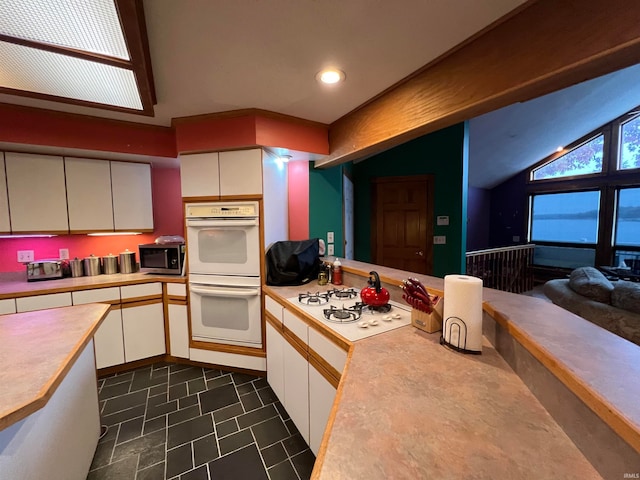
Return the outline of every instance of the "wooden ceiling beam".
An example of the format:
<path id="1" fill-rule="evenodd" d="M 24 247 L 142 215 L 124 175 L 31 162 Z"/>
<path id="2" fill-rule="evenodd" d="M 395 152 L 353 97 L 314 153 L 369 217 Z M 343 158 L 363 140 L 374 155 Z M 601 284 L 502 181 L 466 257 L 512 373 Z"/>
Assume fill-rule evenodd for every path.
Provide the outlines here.
<path id="1" fill-rule="evenodd" d="M 640 62 L 640 3 L 623 0 L 540 0 L 528 4 L 514 15 L 412 75 L 403 82 L 331 124 L 329 130 L 330 155 L 316 162 L 315 166 L 328 167 L 370 156 L 420 136 L 514 103 L 528 100 Z"/>

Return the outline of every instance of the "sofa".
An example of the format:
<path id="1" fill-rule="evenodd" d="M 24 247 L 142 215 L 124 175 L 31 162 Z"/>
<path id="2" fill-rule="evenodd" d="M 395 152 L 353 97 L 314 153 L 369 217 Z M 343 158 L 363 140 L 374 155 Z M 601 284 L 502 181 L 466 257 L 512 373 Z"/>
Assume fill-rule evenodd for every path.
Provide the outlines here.
<path id="1" fill-rule="evenodd" d="M 608 280 L 601 272 L 592 267 L 581 267 L 572 271 L 568 279 L 557 279 L 546 282 L 543 287 L 544 294 L 555 304 L 611 332 L 640 346 L 640 284 L 621 280 L 613 281 Z"/>

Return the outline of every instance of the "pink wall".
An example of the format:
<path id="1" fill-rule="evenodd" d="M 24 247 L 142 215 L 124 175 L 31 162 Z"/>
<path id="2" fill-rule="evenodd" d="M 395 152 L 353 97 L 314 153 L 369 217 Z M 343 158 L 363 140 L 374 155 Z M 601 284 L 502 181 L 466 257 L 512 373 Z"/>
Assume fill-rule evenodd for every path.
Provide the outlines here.
<path id="1" fill-rule="evenodd" d="M 288 196 L 289 218 L 289 240 L 303 240 L 309 238 L 309 167 L 308 162 L 304 161 L 288 162 Z"/>
<path id="2" fill-rule="evenodd" d="M 184 236 L 180 179 L 179 169 L 171 168 L 153 168 L 152 170 L 152 187 L 154 218 L 154 232 L 150 234 L 123 236 L 99 237 L 92 237 L 84 235 L 66 235 L 48 238 L 18 238 L 0 239 L 0 272 L 10 272 L 25 271 L 25 266 L 17 261 L 17 250 L 34 250 L 34 259 L 41 259 L 59 258 L 59 248 L 69 248 L 70 259 L 76 257 L 82 258 L 91 254 L 102 256 L 111 253 L 118 254 L 126 249 L 136 252 L 136 259 L 139 260 L 137 253 L 139 243 L 152 243 L 158 235 L 176 234 Z"/>

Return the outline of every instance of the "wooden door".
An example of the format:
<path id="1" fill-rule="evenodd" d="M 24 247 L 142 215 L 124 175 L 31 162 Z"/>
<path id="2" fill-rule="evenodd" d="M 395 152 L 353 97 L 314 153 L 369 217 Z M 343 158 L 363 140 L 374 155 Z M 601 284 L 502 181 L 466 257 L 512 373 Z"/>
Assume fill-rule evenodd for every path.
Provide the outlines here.
<path id="1" fill-rule="evenodd" d="M 372 180 L 372 247 L 373 263 L 381 265 L 422 274 L 431 274 L 433 269 L 433 175 L 405 177 L 380 177 Z"/>

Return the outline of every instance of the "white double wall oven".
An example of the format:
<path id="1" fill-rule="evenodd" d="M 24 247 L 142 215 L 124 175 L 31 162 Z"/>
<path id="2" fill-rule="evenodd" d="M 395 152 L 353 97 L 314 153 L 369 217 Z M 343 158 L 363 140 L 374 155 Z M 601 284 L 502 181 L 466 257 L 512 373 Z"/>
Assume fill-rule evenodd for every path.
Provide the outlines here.
<path id="1" fill-rule="evenodd" d="M 187 204 L 185 214 L 186 219 L 192 334 L 193 340 L 258 348 L 262 347 L 261 314 L 261 302 L 259 205 L 257 201 L 240 201 L 236 202 L 212 202 Z"/>

